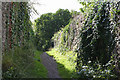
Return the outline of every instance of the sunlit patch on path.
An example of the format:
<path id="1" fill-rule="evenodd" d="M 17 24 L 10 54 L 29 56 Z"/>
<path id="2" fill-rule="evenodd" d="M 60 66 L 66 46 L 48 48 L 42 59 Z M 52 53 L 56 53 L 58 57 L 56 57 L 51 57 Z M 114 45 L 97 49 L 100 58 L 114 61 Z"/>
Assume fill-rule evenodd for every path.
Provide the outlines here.
<path id="1" fill-rule="evenodd" d="M 44 52 L 44 53 L 39 56 L 41 57 L 42 61 L 41 61 L 44 66 L 45 66 L 48 71 L 48 78 L 60 78 L 57 67 L 57 64 L 55 60 L 54 62 L 54 59 L 48 55 L 46 55 L 48 54 Z"/>

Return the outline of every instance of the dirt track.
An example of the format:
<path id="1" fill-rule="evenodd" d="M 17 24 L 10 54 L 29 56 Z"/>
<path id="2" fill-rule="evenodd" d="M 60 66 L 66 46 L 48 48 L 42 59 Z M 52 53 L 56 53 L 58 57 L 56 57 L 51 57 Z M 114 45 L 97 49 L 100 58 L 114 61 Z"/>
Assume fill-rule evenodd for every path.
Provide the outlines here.
<path id="1" fill-rule="evenodd" d="M 61 78 L 59 75 L 57 67 L 57 64 L 55 60 L 54 62 L 54 59 L 48 55 L 48 54 L 44 52 L 44 53 L 40 55 L 40 56 L 42 60 L 43 61 L 41 61 L 44 66 L 45 66 L 48 71 L 48 78 Z"/>

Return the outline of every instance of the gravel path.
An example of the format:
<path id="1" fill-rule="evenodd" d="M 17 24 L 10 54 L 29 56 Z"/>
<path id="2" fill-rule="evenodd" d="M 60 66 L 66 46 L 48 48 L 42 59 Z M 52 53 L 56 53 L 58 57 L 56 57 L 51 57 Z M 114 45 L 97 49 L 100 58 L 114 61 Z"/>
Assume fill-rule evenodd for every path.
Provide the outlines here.
<path id="1" fill-rule="evenodd" d="M 54 59 L 48 55 L 48 54 L 44 52 L 44 53 L 39 56 L 41 57 L 42 61 L 41 61 L 44 66 L 45 66 L 48 71 L 48 78 L 61 78 L 59 75 L 57 68 L 57 64 L 55 60 L 54 62 Z"/>

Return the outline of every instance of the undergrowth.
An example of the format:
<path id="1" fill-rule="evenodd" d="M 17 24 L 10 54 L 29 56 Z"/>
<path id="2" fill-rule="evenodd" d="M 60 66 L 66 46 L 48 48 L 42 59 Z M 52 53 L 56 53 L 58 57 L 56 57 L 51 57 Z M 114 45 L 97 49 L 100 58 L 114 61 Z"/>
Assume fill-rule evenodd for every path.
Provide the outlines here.
<path id="1" fill-rule="evenodd" d="M 69 51 L 64 53 L 64 55 L 59 53 L 56 49 L 57 48 L 53 48 L 53 49 L 50 50 L 52 51 L 47 51 L 48 55 L 53 56 L 56 61 L 58 65 L 58 69 L 59 73 L 62 78 L 75 78 L 76 77 L 75 68 L 76 64 L 75 61 L 77 56 L 74 52 L 73 54 L 73 51 Z"/>
<path id="2" fill-rule="evenodd" d="M 59 73 L 62 78 L 78 78 L 88 80 L 104 80 L 108 79 L 112 80 L 116 79 L 115 80 L 117 79 L 116 75 L 114 75 L 112 69 L 113 71 L 114 65 L 112 65 L 113 60 L 111 57 L 111 59 L 105 66 L 104 64 L 104 68 L 102 68 L 102 66 L 98 63 L 94 63 L 94 65 L 90 65 L 91 63 L 92 62 L 88 61 L 88 65 L 83 65 L 81 61 L 80 65 L 81 64 L 79 67 L 80 67 L 80 71 L 78 71 L 80 72 L 76 71 L 76 60 L 77 54 L 75 52 L 71 51 L 66 52 L 65 50 L 64 54 L 60 53 L 59 52 L 57 49 L 58 48 L 54 48 L 49 51 L 46 52 L 51 56 L 53 56 L 53 57 L 56 61 L 58 65 L 58 69 Z"/>
<path id="3" fill-rule="evenodd" d="M 38 51 L 35 49 L 27 49 L 20 47 L 16 47 L 13 52 L 11 49 L 9 52 L 5 52 L 3 55 L 3 59 L 2 66 L 3 73 L 1 74 L 3 74 L 3 78 L 47 78 L 47 71 L 45 67 L 41 63 L 40 54 L 43 52 Z"/>

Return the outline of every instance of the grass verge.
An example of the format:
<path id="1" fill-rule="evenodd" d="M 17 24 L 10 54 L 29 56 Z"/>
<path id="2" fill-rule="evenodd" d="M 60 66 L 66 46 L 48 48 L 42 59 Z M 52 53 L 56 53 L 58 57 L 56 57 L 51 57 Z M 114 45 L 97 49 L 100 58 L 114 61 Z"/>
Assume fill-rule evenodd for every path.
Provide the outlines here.
<path id="1" fill-rule="evenodd" d="M 29 69 L 27 70 L 31 70 L 32 74 L 30 74 L 36 78 L 47 78 L 47 75 L 48 73 L 46 69 L 42 63 L 41 62 L 40 55 L 44 52 L 40 51 L 35 51 L 34 61 L 33 65 L 35 66 L 31 69 Z"/>
<path id="2" fill-rule="evenodd" d="M 1 74 L 3 74 L 3 78 L 47 78 L 47 71 L 43 64 L 41 62 L 40 58 L 40 54 L 44 53 L 39 51 L 38 51 L 34 49 L 33 51 L 33 48 L 31 52 L 31 49 L 27 49 L 18 47 L 17 49 L 16 47 L 14 51 L 12 51 L 12 50 L 8 52 L 4 53 L 3 57 L 2 66 L 3 73 Z"/>
<path id="3" fill-rule="evenodd" d="M 58 52 L 57 51 L 54 47 L 52 50 L 51 48 L 51 50 L 46 52 L 48 55 L 53 56 L 56 61 L 58 65 L 58 69 L 59 73 L 62 78 L 76 78 L 75 67 L 76 65 L 75 60 L 77 55 L 74 53 L 72 52 L 74 51 L 69 51 L 64 53 L 66 54 L 62 55 Z"/>

